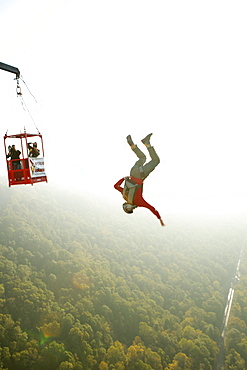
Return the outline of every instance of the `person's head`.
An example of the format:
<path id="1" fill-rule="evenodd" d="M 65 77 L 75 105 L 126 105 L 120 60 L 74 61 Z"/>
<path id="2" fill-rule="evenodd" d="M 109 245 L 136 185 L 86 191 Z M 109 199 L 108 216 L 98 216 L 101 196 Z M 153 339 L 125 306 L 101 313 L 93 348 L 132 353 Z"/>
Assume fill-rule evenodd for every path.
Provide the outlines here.
<path id="1" fill-rule="evenodd" d="M 35 141 L 33 144 L 33 147 L 37 148 L 37 143 Z"/>
<path id="2" fill-rule="evenodd" d="M 137 207 L 134 205 L 132 205 L 126 202 L 127 203 L 122 204 L 124 205 L 122 206 L 124 211 L 129 214 L 133 213 L 133 210 Z"/>

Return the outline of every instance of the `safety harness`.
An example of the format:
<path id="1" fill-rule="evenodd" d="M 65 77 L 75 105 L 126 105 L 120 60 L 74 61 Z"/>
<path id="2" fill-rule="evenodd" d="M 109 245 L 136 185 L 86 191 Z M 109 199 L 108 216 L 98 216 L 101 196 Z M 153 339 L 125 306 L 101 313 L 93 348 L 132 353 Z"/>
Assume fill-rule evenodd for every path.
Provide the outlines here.
<path id="1" fill-rule="evenodd" d="M 126 200 L 126 202 L 132 205 L 134 205 L 134 200 L 136 192 L 139 188 L 143 186 L 143 184 L 137 184 L 134 180 L 129 177 L 125 179 L 125 180 L 123 192 L 122 194 L 124 199 Z M 141 178 L 144 179 L 144 174 L 143 167 L 139 167 Z"/>

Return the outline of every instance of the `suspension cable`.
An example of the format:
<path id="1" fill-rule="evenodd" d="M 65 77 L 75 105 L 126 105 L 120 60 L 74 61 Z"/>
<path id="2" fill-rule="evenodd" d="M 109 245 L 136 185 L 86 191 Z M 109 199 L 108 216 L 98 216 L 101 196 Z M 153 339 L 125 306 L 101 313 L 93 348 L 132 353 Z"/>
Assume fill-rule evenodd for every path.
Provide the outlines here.
<path id="1" fill-rule="evenodd" d="M 37 101 L 35 97 L 31 92 L 25 81 L 23 80 L 23 76 L 21 75 L 20 77 L 21 81 L 25 84 L 27 89 L 32 97 L 33 97 L 36 103 L 37 103 Z"/>
<path id="2" fill-rule="evenodd" d="M 17 86 L 16 90 L 17 94 L 17 97 L 20 98 L 23 109 L 28 112 L 29 115 L 35 127 L 39 134 L 40 134 L 40 132 L 37 127 L 35 122 L 31 114 L 25 101 L 24 100 L 21 90 L 21 88 L 19 82 L 19 78 L 16 78 L 17 82 Z M 30 91 L 23 79 L 21 78 L 22 82 L 23 81 L 27 88 L 29 92 L 33 97 L 37 104 L 37 101 L 33 94 Z"/>

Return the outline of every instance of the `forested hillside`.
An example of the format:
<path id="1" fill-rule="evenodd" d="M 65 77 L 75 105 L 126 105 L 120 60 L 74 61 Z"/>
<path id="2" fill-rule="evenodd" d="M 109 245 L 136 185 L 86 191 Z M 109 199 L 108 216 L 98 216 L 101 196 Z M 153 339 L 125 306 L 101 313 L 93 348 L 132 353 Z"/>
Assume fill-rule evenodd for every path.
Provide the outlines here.
<path id="1" fill-rule="evenodd" d="M 215 369 L 221 327 L 228 290 L 235 272 L 241 249 L 245 247 L 246 235 L 244 220 L 182 217 L 167 215 L 170 223 L 163 229 L 158 223 L 148 223 L 149 218 L 142 219 L 114 211 L 114 205 L 98 204 L 97 200 L 45 186 L 10 188 L 0 184 L 0 333 L 1 369 L 17 370 L 114 369 L 146 370 Z M 225 346 L 225 369 L 244 369 L 247 365 L 247 300 L 246 287 L 247 281 L 246 258 L 244 252 L 241 264 L 241 280 L 235 287 L 235 298 Z"/>

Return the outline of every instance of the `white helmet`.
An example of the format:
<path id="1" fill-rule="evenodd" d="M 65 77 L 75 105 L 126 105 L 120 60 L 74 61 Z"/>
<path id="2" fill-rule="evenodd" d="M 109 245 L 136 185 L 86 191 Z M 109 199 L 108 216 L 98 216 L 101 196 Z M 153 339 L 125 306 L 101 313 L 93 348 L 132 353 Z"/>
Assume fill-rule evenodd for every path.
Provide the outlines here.
<path id="1" fill-rule="evenodd" d="M 137 206 L 129 204 L 130 203 L 124 203 L 123 205 L 123 209 L 126 213 L 130 214 L 133 213 L 133 208 L 134 210 Z"/>

